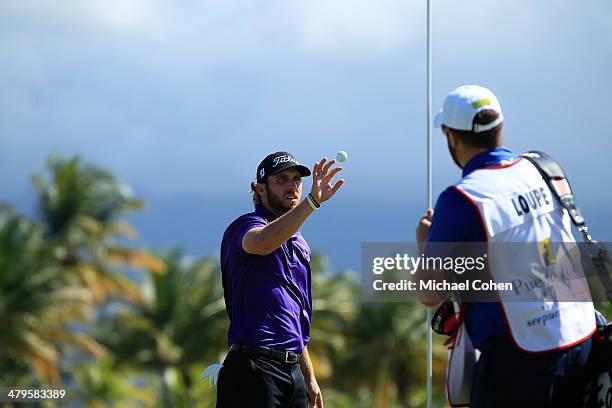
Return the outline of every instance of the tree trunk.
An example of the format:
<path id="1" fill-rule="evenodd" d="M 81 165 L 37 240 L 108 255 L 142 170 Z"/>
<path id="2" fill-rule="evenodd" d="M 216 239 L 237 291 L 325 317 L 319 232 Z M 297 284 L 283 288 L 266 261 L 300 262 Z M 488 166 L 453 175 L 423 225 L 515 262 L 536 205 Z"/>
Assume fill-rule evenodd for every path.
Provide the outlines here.
<path id="1" fill-rule="evenodd" d="M 407 367 L 402 364 L 398 364 L 396 365 L 394 368 L 394 376 L 395 384 L 397 388 L 398 398 L 403 407 L 409 407 L 409 397 L 408 392 L 410 380 L 408 372 Z"/>
<path id="2" fill-rule="evenodd" d="M 165 376 L 166 367 L 162 365 L 159 369 L 158 373 L 160 377 L 161 395 L 161 399 L 164 407 L 174 408 L 172 399 L 170 389 L 166 381 Z"/>
<path id="3" fill-rule="evenodd" d="M 181 369 L 181 374 L 186 393 L 187 400 L 189 404 L 189 406 L 195 406 L 195 404 L 193 400 L 192 401 L 192 396 L 193 380 L 188 366 L 181 366 L 180 371 Z"/>

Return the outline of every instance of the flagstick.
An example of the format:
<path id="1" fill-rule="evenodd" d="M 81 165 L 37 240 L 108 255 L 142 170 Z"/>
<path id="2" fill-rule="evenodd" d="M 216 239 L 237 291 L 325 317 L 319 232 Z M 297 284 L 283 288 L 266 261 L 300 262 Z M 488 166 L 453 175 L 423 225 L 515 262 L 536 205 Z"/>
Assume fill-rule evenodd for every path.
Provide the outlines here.
<path id="1" fill-rule="evenodd" d="M 431 0 L 427 0 L 427 208 L 432 208 L 432 131 L 431 127 L 432 123 L 432 70 L 431 63 L 432 59 L 431 40 L 431 15 L 432 13 Z M 432 314 L 431 308 L 427 308 L 427 316 L 426 320 L 427 330 L 427 408 L 431 408 L 432 404 L 432 329 L 430 325 Z"/>

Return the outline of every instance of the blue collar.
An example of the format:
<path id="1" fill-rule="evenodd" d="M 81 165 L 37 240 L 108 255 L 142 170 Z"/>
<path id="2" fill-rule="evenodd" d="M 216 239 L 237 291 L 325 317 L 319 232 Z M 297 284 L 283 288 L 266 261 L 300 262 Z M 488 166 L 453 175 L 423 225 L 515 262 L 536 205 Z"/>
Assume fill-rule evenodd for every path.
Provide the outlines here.
<path id="1" fill-rule="evenodd" d="M 466 164 L 463 170 L 462 177 L 465 177 L 472 172 L 477 169 L 489 166 L 494 166 L 517 160 L 520 157 L 505 147 L 496 147 L 496 148 L 480 153 L 470 159 Z"/>

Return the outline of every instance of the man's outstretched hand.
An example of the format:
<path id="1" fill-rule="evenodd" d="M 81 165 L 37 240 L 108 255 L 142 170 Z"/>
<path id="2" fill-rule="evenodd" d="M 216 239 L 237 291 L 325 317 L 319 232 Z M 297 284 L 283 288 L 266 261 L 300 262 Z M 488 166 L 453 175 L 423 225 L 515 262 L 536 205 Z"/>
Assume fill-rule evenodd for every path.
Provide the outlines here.
<path id="1" fill-rule="evenodd" d="M 336 174 L 342 170 L 342 167 L 331 167 L 335 164 L 336 160 L 327 161 L 325 156 L 321 161 L 314 164 L 312 174 L 313 179 L 312 184 L 311 193 L 314 199 L 320 204 L 330 199 L 344 183 L 345 179 L 339 179 L 332 185 L 332 180 Z"/>

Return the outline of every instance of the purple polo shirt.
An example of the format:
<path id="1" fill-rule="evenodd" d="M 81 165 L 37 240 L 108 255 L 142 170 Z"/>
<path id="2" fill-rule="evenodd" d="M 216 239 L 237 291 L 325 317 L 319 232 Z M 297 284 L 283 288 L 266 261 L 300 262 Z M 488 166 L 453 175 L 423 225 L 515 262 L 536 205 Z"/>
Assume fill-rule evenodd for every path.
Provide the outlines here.
<path id="1" fill-rule="evenodd" d="M 310 260 L 311 250 L 299 231 L 272 253 L 264 256 L 246 253 L 242 246 L 242 238 L 252 228 L 265 226 L 277 217 L 261 205 L 256 205 L 255 211 L 241 216 L 231 223 L 224 234 L 221 246 L 221 268 L 225 302 L 230 321 L 228 344 L 240 343 L 301 352 L 309 341 L 312 310 L 311 279 Z"/>

